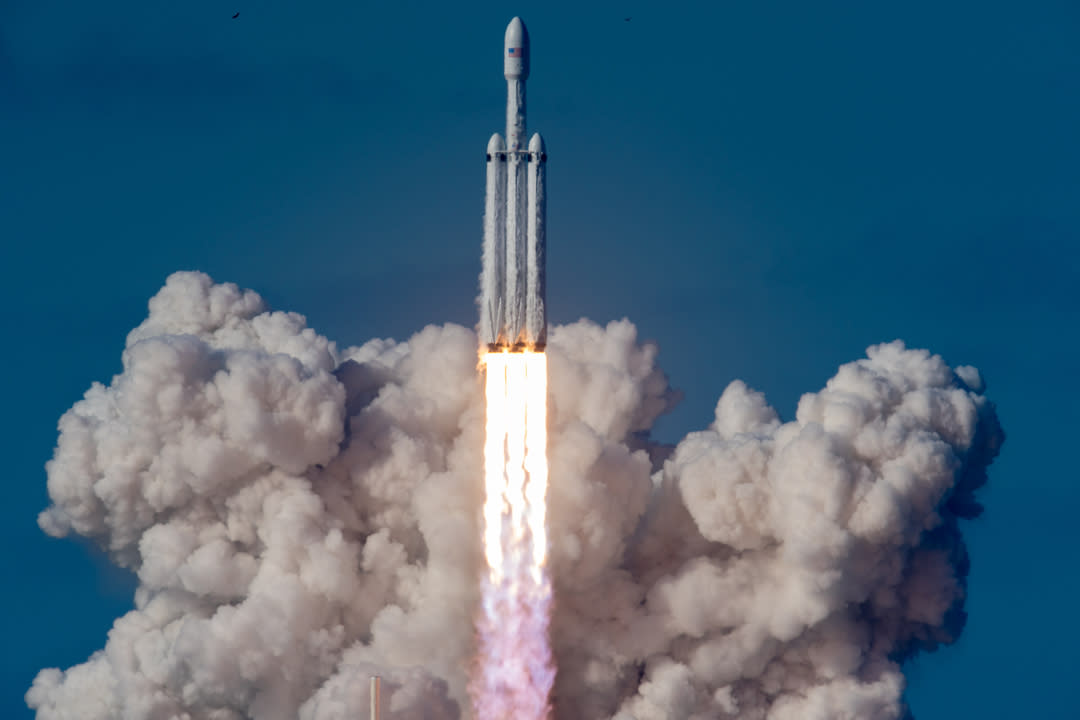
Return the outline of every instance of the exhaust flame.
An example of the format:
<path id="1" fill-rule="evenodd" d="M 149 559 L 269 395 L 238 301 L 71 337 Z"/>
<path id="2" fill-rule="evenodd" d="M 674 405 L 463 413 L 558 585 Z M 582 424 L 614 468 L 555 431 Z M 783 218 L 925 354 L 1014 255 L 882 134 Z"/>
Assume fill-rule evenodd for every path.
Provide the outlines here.
<path id="1" fill-rule="evenodd" d="M 547 541 L 546 528 L 547 460 L 546 413 L 547 379 L 546 356 L 542 353 L 491 352 L 484 355 L 483 363 L 486 369 L 486 403 L 484 542 L 487 570 L 482 582 L 482 608 L 477 623 L 479 652 L 478 666 L 470 687 L 476 720 L 541 720 L 549 715 L 549 696 L 555 675 L 548 638 L 552 586 L 546 570 Z"/>

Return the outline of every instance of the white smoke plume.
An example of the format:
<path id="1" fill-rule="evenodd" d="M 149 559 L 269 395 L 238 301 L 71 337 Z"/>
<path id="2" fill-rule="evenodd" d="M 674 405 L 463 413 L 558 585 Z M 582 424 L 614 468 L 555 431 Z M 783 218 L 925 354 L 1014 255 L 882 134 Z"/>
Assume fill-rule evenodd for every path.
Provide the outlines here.
<path id="1" fill-rule="evenodd" d="M 128 336 L 122 371 L 108 386 L 96 384 L 62 417 L 56 453 L 47 466 L 51 505 L 38 520 L 47 534 L 90 537 L 139 577 L 134 610 L 117 620 L 103 649 L 71 670 L 42 669 L 25 698 L 40 720 L 285 720 L 340 720 L 367 716 L 369 675 L 381 674 L 386 720 L 465 718 L 481 562 L 483 403 L 475 333 L 459 326 L 427 327 L 404 344 L 378 340 L 345 351 L 307 327 L 301 315 L 269 311 L 259 296 L 197 273 L 176 273 L 150 302 L 148 318 Z M 902 662 L 913 653 L 953 641 L 963 625 L 967 557 L 957 522 L 980 512 L 974 497 L 1004 437 L 977 371 L 895 342 L 870 348 L 867 358 L 844 365 L 822 391 L 803 396 L 794 421 L 783 424 L 761 396 L 736 380 L 722 393 L 712 425 L 667 449 L 649 440 L 648 428 L 678 400 L 655 363 L 656 352 L 626 320 L 603 327 L 584 321 L 552 329 L 549 342 L 550 563 L 555 585 L 553 645 L 559 672 L 553 699 L 558 719 L 888 720 L 904 716 Z"/>

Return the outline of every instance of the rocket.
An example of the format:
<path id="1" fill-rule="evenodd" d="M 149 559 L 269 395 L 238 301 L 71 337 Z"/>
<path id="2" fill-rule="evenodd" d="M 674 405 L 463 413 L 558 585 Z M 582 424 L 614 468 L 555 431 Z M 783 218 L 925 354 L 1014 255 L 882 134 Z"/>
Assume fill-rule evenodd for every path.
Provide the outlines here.
<path id="1" fill-rule="evenodd" d="M 542 137 L 535 133 L 526 145 L 526 81 L 529 71 L 529 37 L 523 22 L 516 16 L 507 27 L 504 40 L 504 73 L 507 83 L 506 139 L 496 133 L 489 139 L 486 156 L 487 167 L 480 299 L 480 341 L 491 351 L 543 351 L 546 342 L 545 279 L 545 182 L 546 152 Z"/>

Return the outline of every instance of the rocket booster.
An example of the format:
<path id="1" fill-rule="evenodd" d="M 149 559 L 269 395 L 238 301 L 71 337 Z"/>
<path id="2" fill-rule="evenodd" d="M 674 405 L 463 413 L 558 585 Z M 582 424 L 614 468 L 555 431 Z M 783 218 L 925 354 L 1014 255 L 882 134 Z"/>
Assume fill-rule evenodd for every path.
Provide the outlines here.
<path id="1" fill-rule="evenodd" d="M 506 139 L 496 133 L 488 142 L 483 251 L 480 304 L 480 340 L 491 350 L 543 350 L 546 342 L 545 279 L 545 186 L 546 150 L 540 134 L 534 134 L 525 148 L 526 126 L 526 97 L 525 84 L 529 71 L 529 40 L 527 31 L 520 18 L 515 17 L 507 27 L 504 45 L 504 73 L 507 83 Z"/>

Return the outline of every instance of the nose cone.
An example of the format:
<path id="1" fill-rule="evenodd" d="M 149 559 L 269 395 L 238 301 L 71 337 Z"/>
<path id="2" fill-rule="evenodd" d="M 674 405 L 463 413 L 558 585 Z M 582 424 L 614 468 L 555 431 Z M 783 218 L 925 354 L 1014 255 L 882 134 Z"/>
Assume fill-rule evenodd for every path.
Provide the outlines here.
<path id="1" fill-rule="evenodd" d="M 527 47 L 528 38 L 526 29 L 524 24 L 519 17 L 514 17 L 510 22 L 507 27 L 505 35 L 505 42 L 507 47 Z"/>
<path id="2" fill-rule="evenodd" d="M 530 140 L 528 148 L 531 153 L 544 153 L 546 150 L 545 144 L 540 133 L 535 133 Z"/>
<path id="3" fill-rule="evenodd" d="M 527 29 L 519 17 L 513 17 L 506 30 L 504 45 L 504 75 L 508 78 L 517 78 L 524 79 L 528 77 L 529 65 L 529 41 Z"/>

